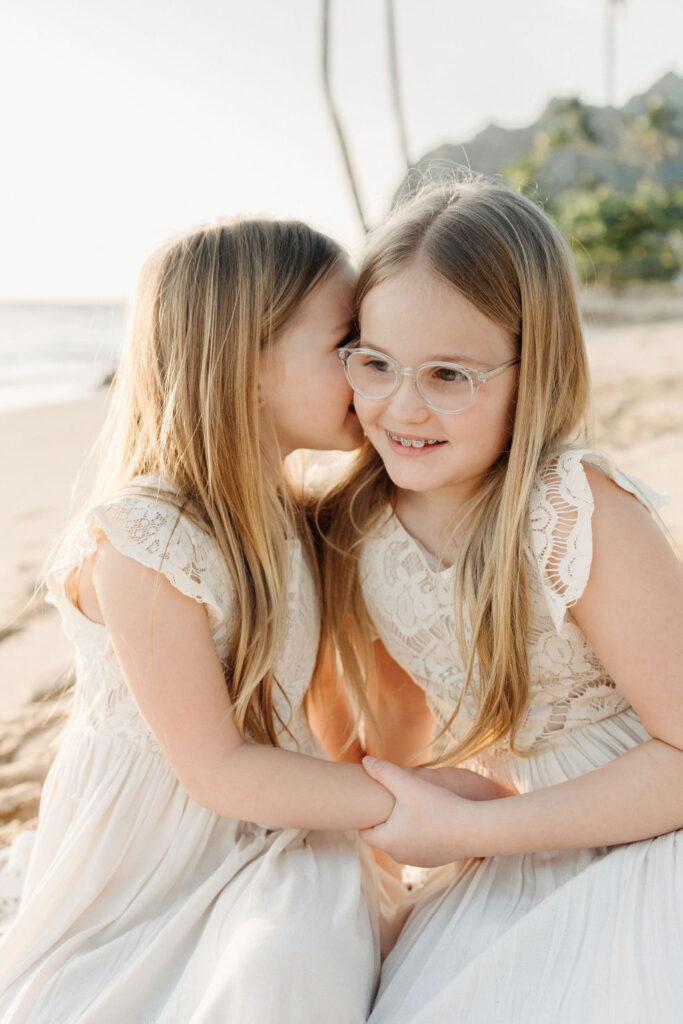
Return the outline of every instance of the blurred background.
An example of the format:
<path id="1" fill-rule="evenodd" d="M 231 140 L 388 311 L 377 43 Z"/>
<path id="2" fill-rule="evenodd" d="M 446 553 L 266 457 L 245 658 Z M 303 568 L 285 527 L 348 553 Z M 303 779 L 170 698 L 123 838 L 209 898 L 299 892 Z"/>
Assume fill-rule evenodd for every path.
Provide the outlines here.
<path id="1" fill-rule="evenodd" d="M 108 381 L 120 354 L 128 303 L 144 256 L 169 235 L 220 216 L 260 214 L 307 219 L 340 239 L 357 258 L 366 228 L 378 222 L 417 176 L 459 166 L 501 177 L 536 198 L 566 232 L 576 256 L 595 393 L 597 441 L 623 466 L 673 496 L 665 518 L 675 540 L 683 547 L 683 9 L 679 0 L 481 0 L 191 0 L 22 0 L 0 0 L 0 87 L 3 98 L 0 224 L 0 471 L 5 499 L 0 510 L 0 714 L 5 726 L 0 752 L 0 843 L 34 815 L 51 729 L 63 713 L 59 687 L 70 655 L 55 614 L 32 594 L 45 556 L 64 522 L 74 479 L 105 415 Z"/>
<path id="2" fill-rule="evenodd" d="M 146 255 L 168 235 L 221 215 L 262 213 L 308 219 L 339 238 L 356 254 L 366 226 L 384 217 L 409 168 L 457 163 L 501 177 L 537 196 L 572 239 L 583 279 L 604 288 L 657 282 L 673 288 L 657 290 L 660 308 L 640 312 L 660 316 L 683 292 L 683 6 L 675 0 L 482 0 L 475 5 L 453 0 L 253 0 L 121 0 L 94 4 L 81 0 L 3 0 L 0 51 L 4 145 L 0 272 L 0 410 L 78 397 L 114 367 L 136 273 Z M 321 71 L 326 53 L 329 87 L 358 193 L 355 201 Z"/>

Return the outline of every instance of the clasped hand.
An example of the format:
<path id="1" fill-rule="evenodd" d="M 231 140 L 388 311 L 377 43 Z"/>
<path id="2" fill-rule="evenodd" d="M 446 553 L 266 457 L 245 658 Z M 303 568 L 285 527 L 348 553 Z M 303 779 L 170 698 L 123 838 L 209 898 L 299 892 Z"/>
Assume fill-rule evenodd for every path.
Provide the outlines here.
<path id="1" fill-rule="evenodd" d="M 396 862 L 422 867 L 435 867 L 466 857 L 478 856 L 476 845 L 478 806 L 483 801 L 514 795 L 514 791 L 473 772 L 455 768 L 405 770 L 389 762 L 367 757 L 362 760 L 365 771 L 392 793 L 396 801 L 393 811 L 385 821 L 373 827 L 360 830 L 360 836 L 369 845 L 387 852 Z"/>

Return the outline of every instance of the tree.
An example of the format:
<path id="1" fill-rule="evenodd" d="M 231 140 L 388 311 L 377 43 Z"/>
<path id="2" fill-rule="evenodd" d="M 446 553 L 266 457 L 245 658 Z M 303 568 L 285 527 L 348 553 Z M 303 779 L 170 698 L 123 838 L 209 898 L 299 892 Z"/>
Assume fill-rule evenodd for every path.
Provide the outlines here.
<path id="1" fill-rule="evenodd" d="M 343 128 L 335 103 L 331 85 L 329 56 L 330 50 L 330 0 L 323 0 L 322 5 L 322 72 L 324 93 L 328 109 L 336 134 L 345 168 L 346 174 L 351 190 L 359 219 L 363 229 L 366 234 L 369 228 L 365 216 L 355 173 L 352 163 Z"/>
<path id="2" fill-rule="evenodd" d="M 675 122 L 676 118 L 675 111 L 666 104 L 660 95 L 649 97 L 646 112 L 636 118 L 628 125 L 623 147 L 627 158 L 636 165 L 642 167 L 645 177 L 653 181 L 657 179 L 657 169 L 664 157 L 677 155 L 680 150 L 680 140 L 676 136 Z"/>
<path id="3" fill-rule="evenodd" d="M 578 271 L 583 280 L 619 287 L 632 280 L 668 281 L 673 279 L 681 269 L 681 238 L 683 234 L 683 186 L 668 190 L 643 178 L 632 195 L 620 193 L 605 184 L 589 190 L 571 190 L 548 202 L 546 209 L 566 234 L 574 252 Z"/>
<path id="4" fill-rule="evenodd" d="M 330 0 L 322 0 L 322 74 L 324 95 L 329 114 L 336 134 L 347 178 L 352 194 L 357 213 L 363 230 L 367 232 L 369 228 L 365 215 L 358 185 L 344 131 L 334 98 L 331 82 L 330 67 Z M 399 67 L 397 54 L 395 17 L 393 0 L 385 0 L 385 22 L 389 55 L 390 79 L 393 110 L 401 152 L 408 172 L 412 166 L 409 154 L 406 129 L 401 96 Z"/>
<path id="5" fill-rule="evenodd" d="M 553 102 L 548 109 L 548 127 L 537 133 L 531 151 L 506 165 L 503 169 L 503 176 L 514 187 L 524 192 L 532 192 L 543 184 L 543 169 L 557 154 L 565 152 L 571 159 L 573 167 L 572 178 L 578 183 L 585 175 L 583 158 L 596 146 L 598 139 L 592 123 L 590 111 L 577 96 Z"/>

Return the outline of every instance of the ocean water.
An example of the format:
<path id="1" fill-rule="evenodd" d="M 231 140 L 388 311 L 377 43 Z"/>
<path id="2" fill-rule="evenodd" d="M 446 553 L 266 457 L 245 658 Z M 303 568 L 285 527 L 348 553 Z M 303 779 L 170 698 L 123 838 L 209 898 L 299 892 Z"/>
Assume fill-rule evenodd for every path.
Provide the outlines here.
<path id="1" fill-rule="evenodd" d="M 127 313 L 126 304 L 96 304 L 0 303 L 0 411 L 70 401 L 92 395 L 117 365 L 123 344 Z"/>

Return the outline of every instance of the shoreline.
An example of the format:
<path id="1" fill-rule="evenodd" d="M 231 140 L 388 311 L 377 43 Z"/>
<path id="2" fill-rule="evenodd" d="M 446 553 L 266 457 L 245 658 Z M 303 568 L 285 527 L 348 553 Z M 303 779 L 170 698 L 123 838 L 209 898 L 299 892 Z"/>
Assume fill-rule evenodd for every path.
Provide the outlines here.
<path id="1" fill-rule="evenodd" d="M 18 386 L 14 391 L 23 391 L 31 396 L 28 400 L 23 398 L 16 400 L 16 393 L 9 404 L 2 404 L 2 399 L 0 395 L 0 417 L 10 414 L 19 413 L 36 413 L 44 409 L 52 409 L 56 407 L 77 405 L 98 399 L 101 393 L 106 395 L 106 387 L 110 380 L 106 380 L 101 383 L 95 384 L 87 391 L 75 384 L 67 384 L 57 390 L 50 387 L 44 387 L 34 384 L 24 387 Z"/>

